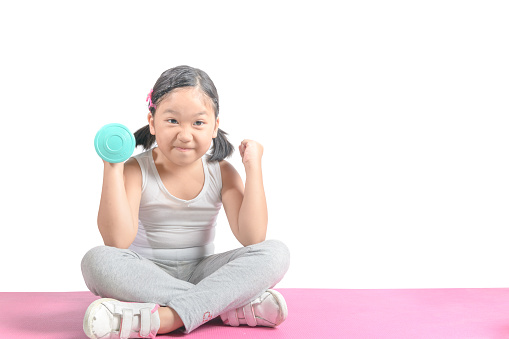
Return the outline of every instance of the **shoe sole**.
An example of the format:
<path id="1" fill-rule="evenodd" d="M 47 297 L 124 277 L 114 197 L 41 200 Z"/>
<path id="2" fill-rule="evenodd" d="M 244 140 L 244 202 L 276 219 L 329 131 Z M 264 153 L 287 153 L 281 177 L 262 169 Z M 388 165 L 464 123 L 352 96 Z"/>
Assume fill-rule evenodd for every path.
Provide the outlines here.
<path id="1" fill-rule="evenodd" d="M 288 312 L 287 305 L 285 300 L 281 293 L 278 292 L 274 290 L 268 289 L 267 292 L 269 292 L 274 297 L 278 304 L 280 308 L 282 317 L 280 321 L 274 325 L 276 326 L 280 325 L 287 318 Z"/>
<path id="2" fill-rule="evenodd" d="M 83 329 L 85 333 L 89 338 L 93 339 L 97 339 L 96 335 L 92 333 L 92 321 L 94 320 L 94 316 L 96 312 L 101 306 L 102 303 L 108 301 L 115 301 L 115 299 L 109 298 L 101 298 L 91 303 L 87 309 L 83 322 Z"/>

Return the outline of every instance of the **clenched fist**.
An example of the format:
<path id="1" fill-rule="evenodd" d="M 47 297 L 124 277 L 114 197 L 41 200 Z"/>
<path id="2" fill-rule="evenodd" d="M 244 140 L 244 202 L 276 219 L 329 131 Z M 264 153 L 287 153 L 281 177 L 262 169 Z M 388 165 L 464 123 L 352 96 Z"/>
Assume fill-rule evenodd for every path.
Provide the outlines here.
<path id="1" fill-rule="evenodd" d="M 241 143 L 239 147 L 240 154 L 242 158 L 242 161 L 245 167 L 255 165 L 261 165 L 261 160 L 263 153 L 263 146 L 257 142 L 253 140 L 244 139 Z"/>

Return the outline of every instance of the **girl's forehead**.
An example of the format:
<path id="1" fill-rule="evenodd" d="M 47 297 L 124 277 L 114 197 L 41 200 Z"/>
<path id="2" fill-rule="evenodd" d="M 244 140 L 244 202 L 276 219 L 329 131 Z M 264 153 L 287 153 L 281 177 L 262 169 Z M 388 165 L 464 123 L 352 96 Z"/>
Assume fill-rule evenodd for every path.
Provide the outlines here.
<path id="1" fill-rule="evenodd" d="M 180 87 L 182 88 L 177 88 L 164 95 L 157 107 L 164 106 L 179 106 L 183 107 L 190 106 L 203 106 L 205 109 L 214 111 L 214 106 L 211 98 L 206 95 L 199 87 Z"/>
<path id="2" fill-rule="evenodd" d="M 157 112 L 156 117 L 159 116 L 162 120 L 170 113 L 181 117 L 179 118 L 195 118 L 198 113 L 205 113 L 202 118 L 208 117 L 208 119 L 214 119 L 215 115 L 215 109 L 212 101 L 201 89 L 193 87 L 184 87 L 175 89 L 165 95 L 157 105 Z"/>

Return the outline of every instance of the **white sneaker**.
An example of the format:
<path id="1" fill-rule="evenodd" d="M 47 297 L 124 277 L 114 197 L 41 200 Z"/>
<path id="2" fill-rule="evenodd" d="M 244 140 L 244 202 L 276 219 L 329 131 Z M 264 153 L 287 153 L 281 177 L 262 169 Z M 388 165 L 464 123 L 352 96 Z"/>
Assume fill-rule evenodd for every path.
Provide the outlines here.
<path id="1" fill-rule="evenodd" d="M 110 339 L 139 338 L 155 338 L 160 326 L 159 312 L 157 312 L 159 305 L 152 303 L 135 303 L 121 302 L 115 299 L 103 298 L 91 303 L 86 312 L 83 323 L 83 328 L 85 333 L 89 338 L 96 339 L 101 339 L 106 338 Z"/>
<path id="2" fill-rule="evenodd" d="M 224 324 L 232 326 L 238 326 L 242 324 L 246 324 L 250 326 L 260 326 L 275 327 L 282 323 L 286 319 L 288 312 L 285 300 L 279 292 L 269 289 L 261 295 L 261 296 L 244 306 L 224 313 L 220 315 Z"/>

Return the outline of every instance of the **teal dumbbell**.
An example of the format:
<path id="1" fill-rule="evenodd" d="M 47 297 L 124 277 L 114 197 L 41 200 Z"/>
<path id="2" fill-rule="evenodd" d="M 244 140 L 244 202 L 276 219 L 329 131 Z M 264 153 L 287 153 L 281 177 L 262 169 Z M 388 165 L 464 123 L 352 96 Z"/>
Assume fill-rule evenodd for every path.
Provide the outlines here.
<path id="1" fill-rule="evenodd" d="M 133 154 L 136 144 L 134 136 L 126 126 L 116 123 L 112 123 L 104 126 L 97 132 L 94 141 L 95 148 L 98 155 L 104 160 L 111 163 L 118 163 L 123 162 L 129 158 Z"/>

